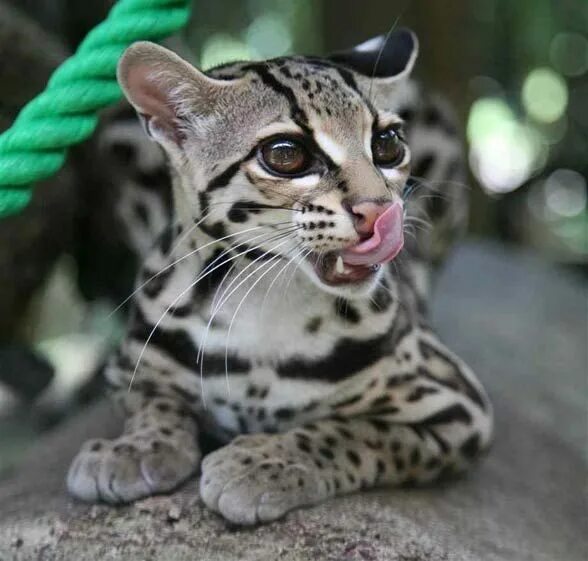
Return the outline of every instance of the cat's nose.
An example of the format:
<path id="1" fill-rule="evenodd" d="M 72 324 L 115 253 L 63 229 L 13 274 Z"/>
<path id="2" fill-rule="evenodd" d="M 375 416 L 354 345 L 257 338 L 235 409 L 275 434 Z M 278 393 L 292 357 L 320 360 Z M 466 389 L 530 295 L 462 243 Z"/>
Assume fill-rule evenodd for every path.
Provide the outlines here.
<path id="1" fill-rule="evenodd" d="M 374 226 L 378 218 L 388 210 L 393 203 L 391 202 L 380 203 L 369 200 L 365 200 L 348 205 L 347 209 L 353 220 L 356 231 L 362 237 L 370 237 L 374 232 Z"/>

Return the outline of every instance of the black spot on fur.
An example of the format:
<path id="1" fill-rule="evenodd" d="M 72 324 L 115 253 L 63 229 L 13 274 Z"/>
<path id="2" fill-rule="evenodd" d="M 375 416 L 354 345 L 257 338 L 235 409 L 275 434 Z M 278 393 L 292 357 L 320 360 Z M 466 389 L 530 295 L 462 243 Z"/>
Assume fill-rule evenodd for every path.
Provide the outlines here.
<path id="1" fill-rule="evenodd" d="M 247 161 L 253 157 L 257 150 L 257 146 L 246 155 L 246 156 L 230 165 L 225 170 L 210 181 L 207 187 L 208 192 L 227 186 L 239 170 L 242 163 Z"/>
<path id="2" fill-rule="evenodd" d="M 242 223 L 247 221 L 247 215 L 245 211 L 239 208 L 236 208 L 236 205 L 233 206 L 229 211 L 227 215 L 229 220 L 236 223 Z"/>
<path id="3" fill-rule="evenodd" d="M 373 450 L 378 450 L 383 448 L 383 442 L 380 440 L 376 440 L 364 439 L 364 444 L 369 448 Z"/>
<path id="4" fill-rule="evenodd" d="M 148 211 L 146 205 L 142 202 L 137 202 L 134 206 L 134 213 L 141 223 L 145 226 L 149 226 L 149 218 Z"/>
<path id="5" fill-rule="evenodd" d="M 142 282 L 144 285 L 141 290 L 143 294 L 149 298 L 154 299 L 159 295 L 165 286 L 169 278 L 173 274 L 174 267 L 172 266 L 167 269 L 156 272 L 149 269 L 144 269 L 142 275 Z"/>
<path id="6" fill-rule="evenodd" d="M 321 447 L 318 451 L 321 455 L 327 459 L 332 460 L 334 459 L 334 454 L 331 450 L 327 448 Z"/>
<path id="7" fill-rule="evenodd" d="M 416 386 L 406 398 L 406 402 L 415 402 L 420 400 L 426 395 L 435 394 L 439 392 L 437 388 L 425 386 Z"/>
<path id="8" fill-rule="evenodd" d="M 402 458 L 398 457 L 395 457 L 394 460 L 395 467 L 397 471 L 402 471 L 405 467 L 406 466 L 405 462 Z"/>
<path id="9" fill-rule="evenodd" d="M 290 419 L 294 416 L 295 412 L 292 408 L 283 407 L 275 410 L 274 414 L 277 420 L 286 420 Z"/>
<path id="10" fill-rule="evenodd" d="M 479 454 L 481 446 L 480 443 L 480 437 L 478 434 L 474 434 L 465 441 L 460 447 L 460 451 L 464 457 L 470 460 Z"/>
<path id="11" fill-rule="evenodd" d="M 415 447 L 412 451 L 410 457 L 409 462 L 410 460 L 410 465 L 414 467 L 420 462 L 421 458 L 421 453 L 419 448 Z"/>
<path id="12" fill-rule="evenodd" d="M 109 153 L 113 156 L 117 163 L 123 165 L 127 167 L 136 160 L 136 151 L 134 146 L 126 142 L 116 141 L 111 144 L 109 148 Z"/>
<path id="13" fill-rule="evenodd" d="M 317 316 L 312 318 L 306 323 L 305 328 L 306 331 L 311 334 L 314 334 L 318 332 L 322 323 L 322 318 Z"/>
<path id="14" fill-rule="evenodd" d="M 352 433 L 347 429 L 343 427 L 338 426 L 334 428 L 345 438 L 351 441 L 354 437 Z"/>
<path id="15" fill-rule="evenodd" d="M 173 239 L 173 232 L 170 226 L 163 231 L 158 240 L 158 245 L 163 255 L 168 255 L 170 251 Z"/>
<path id="16" fill-rule="evenodd" d="M 171 186 L 170 173 L 168 169 L 164 166 L 148 171 L 139 171 L 135 176 L 135 180 L 143 187 L 154 190 L 160 190 L 162 189 L 169 190 Z"/>
<path id="17" fill-rule="evenodd" d="M 383 420 L 377 419 L 369 419 L 367 422 L 372 425 L 373 428 L 377 431 L 381 433 L 385 433 L 389 432 L 390 428 L 390 423 L 387 422 Z"/>
<path id="18" fill-rule="evenodd" d="M 198 395 L 185 389 L 177 384 L 170 384 L 170 388 L 187 402 L 196 402 L 200 399 Z"/>
<path id="19" fill-rule="evenodd" d="M 209 225 L 204 222 L 199 224 L 199 228 L 211 237 L 215 239 L 219 239 L 225 237 L 227 234 L 226 228 L 224 223 L 219 221 Z"/>
<path id="20" fill-rule="evenodd" d="M 350 462 L 358 468 L 361 464 L 361 459 L 359 455 L 353 450 L 346 450 L 346 455 Z"/>
<path id="21" fill-rule="evenodd" d="M 336 446 L 337 444 L 337 439 L 334 437 L 329 435 L 325 437 L 324 441 L 327 446 L 332 447 Z"/>
<path id="22" fill-rule="evenodd" d="M 298 440 L 297 445 L 298 449 L 306 453 L 311 453 L 311 448 L 308 442 L 304 440 Z"/>
<path id="23" fill-rule="evenodd" d="M 356 308 L 346 299 L 338 296 L 335 300 L 335 313 L 341 318 L 345 321 L 352 324 L 358 324 L 361 320 L 361 316 Z"/>
<path id="24" fill-rule="evenodd" d="M 414 109 L 407 107 L 399 109 L 398 113 L 401 119 L 407 123 L 409 123 L 414 120 L 415 113 Z"/>
<path id="25" fill-rule="evenodd" d="M 434 457 L 434 458 L 429 459 L 425 464 L 425 468 L 429 470 L 435 469 L 440 467 L 441 466 L 441 462 L 439 458 Z"/>

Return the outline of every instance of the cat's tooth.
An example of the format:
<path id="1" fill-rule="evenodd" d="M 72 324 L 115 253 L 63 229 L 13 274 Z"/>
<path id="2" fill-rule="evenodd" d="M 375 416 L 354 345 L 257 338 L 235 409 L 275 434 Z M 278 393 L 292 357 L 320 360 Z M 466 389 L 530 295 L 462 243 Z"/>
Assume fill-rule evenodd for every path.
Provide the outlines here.
<path id="1" fill-rule="evenodd" d="M 345 271 L 345 269 L 343 261 L 342 256 L 339 255 L 337 258 L 336 263 L 335 269 L 338 274 L 343 274 Z"/>

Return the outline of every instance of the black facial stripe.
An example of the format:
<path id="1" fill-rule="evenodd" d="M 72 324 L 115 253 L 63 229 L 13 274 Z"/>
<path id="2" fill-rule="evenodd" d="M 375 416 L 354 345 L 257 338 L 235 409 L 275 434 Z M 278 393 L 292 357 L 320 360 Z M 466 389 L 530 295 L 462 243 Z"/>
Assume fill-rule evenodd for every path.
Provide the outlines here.
<path id="1" fill-rule="evenodd" d="M 249 153 L 239 160 L 228 166 L 225 170 L 210 181 L 206 189 L 208 192 L 227 186 L 239 170 L 241 165 L 252 158 L 255 154 L 258 147 L 254 147 Z"/>
<path id="2" fill-rule="evenodd" d="M 355 92 L 362 100 L 368 108 L 374 120 L 378 119 L 377 118 L 377 112 L 370 100 L 366 98 L 362 91 L 358 88 L 357 83 L 351 71 L 343 67 L 339 66 L 335 68 L 347 86 Z"/>
<path id="3" fill-rule="evenodd" d="M 265 84 L 277 93 L 285 97 L 290 105 L 291 117 L 294 121 L 304 132 L 307 135 L 306 140 L 310 144 L 309 148 L 321 155 L 330 171 L 337 169 L 336 165 L 328 155 L 320 147 L 315 139 L 313 130 L 308 124 L 308 118 L 306 114 L 299 104 L 296 96 L 291 88 L 282 83 L 269 71 L 265 65 L 259 64 L 253 64 L 245 68 L 251 70 L 257 73 Z"/>
<path id="4" fill-rule="evenodd" d="M 243 70 L 256 72 L 265 85 L 280 95 L 286 98 L 290 106 L 291 116 L 298 126 L 310 136 L 312 135 L 312 131 L 308 125 L 308 117 L 299 105 L 297 98 L 292 89 L 279 81 L 268 69 L 263 62 L 262 64 L 252 64 L 245 67 Z"/>

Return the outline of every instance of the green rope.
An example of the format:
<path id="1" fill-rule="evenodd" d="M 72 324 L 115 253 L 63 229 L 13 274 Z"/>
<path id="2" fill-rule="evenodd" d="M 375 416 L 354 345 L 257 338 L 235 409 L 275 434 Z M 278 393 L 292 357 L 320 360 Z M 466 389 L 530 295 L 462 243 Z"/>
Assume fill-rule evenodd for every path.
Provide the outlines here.
<path id="1" fill-rule="evenodd" d="M 176 32 L 186 24 L 189 16 L 189 0 L 120 0 L 111 10 L 106 20 L 90 31 L 75 53 L 54 72 L 45 90 L 24 107 L 10 129 L 0 136 L 0 217 L 17 212 L 27 205 L 31 197 L 31 184 L 54 175 L 65 163 L 67 148 L 89 138 L 98 124 L 97 111 L 121 99 L 122 93 L 116 81 L 116 65 L 123 51 L 135 40 L 157 40 Z"/>

